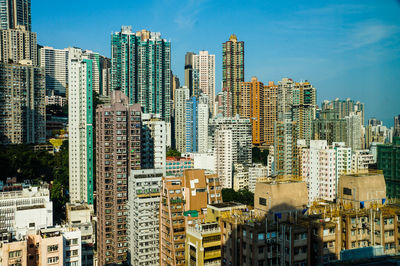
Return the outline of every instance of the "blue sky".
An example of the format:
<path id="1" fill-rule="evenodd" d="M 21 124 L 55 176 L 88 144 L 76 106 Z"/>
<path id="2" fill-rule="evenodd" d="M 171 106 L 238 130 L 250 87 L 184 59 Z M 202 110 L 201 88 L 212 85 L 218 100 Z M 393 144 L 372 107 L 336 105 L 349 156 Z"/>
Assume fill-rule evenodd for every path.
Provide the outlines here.
<path id="1" fill-rule="evenodd" d="M 92 50 L 110 57 L 110 36 L 111 32 L 120 30 L 121 25 L 132 25 L 134 30 L 146 29 L 161 32 L 162 36 L 172 41 L 172 68 L 183 84 L 184 55 L 188 51 L 206 50 L 216 55 L 216 90 L 219 92 L 221 79 L 222 43 L 228 39 L 231 33 L 235 33 L 239 40 L 245 41 L 245 79 L 249 81 L 252 76 L 256 76 L 265 83 L 271 80 L 276 81 L 288 76 L 296 80 L 309 80 L 317 89 L 319 105 L 323 99 L 350 98 L 364 102 L 366 106 L 366 119 L 373 116 L 383 120 L 385 124 L 393 125 L 393 116 L 400 113 L 400 0 L 352 1 L 329 0 L 319 1 L 285 1 L 191 0 L 187 1 L 171 0 L 140 1 L 134 0 L 109 1 L 105 0 L 68 1 L 32 0 L 32 30 L 38 33 L 38 44 L 60 48 L 75 46 Z"/>

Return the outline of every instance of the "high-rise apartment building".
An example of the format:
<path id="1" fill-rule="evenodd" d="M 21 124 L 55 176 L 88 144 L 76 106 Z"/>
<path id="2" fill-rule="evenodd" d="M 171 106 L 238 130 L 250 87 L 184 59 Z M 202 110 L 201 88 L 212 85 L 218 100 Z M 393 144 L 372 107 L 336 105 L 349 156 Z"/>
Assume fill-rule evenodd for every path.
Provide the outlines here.
<path id="1" fill-rule="evenodd" d="M 198 123 L 197 130 L 197 141 L 198 147 L 197 151 L 200 153 L 207 153 L 208 151 L 208 131 L 209 113 L 210 115 L 209 109 L 210 101 L 209 103 L 209 98 L 206 94 L 201 94 L 198 98 L 199 100 L 197 110 L 197 119 Z"/>
<path id="2" fill-rule="evenodd" d="M 39 53 L 40 55 L 40 66 L 45 69 L 46 77 L 46 89 L 47 95 L 51 95 L 53 91 L 57 95 L 61 95 L 65 94 L 68 82 L 68 49 L 55 49 L 52 47 L 46 47 L 41 48 Z"/>
<path id="3" fill-rule="evenodd" d="M 31 31 L 31 0 L 2 0 L 0 3 L 0 30 L 14 29 L 18 26 L 25 26 L 26 30 Z"/>
<path id="4" fill-rule="evenodd" d="M 110 105 L 99 105 L 96 111 L 96 196 L 97 216 L 98 220 L 97 225 L 97 245 L 98 263 L 102 265 L 107 264 L 127 262 L 128 257 L 129 243 L 128 224 L 128 178 L 133 170 L 139 170 L 141 165 L 140 161 L 141 157 L 141 108 L 139 104 L 130 104 L 129 99 L 121 90 L 113 90 Z"/>
<path id="5" fill-rule="evenodd" d="M 297 148 L 297 127 L 296 122 L 294 122 L 289 119 L 285 119 L 284 121 L 278 121 L 275 123 L 274 134 L 275 138 L 274 143 L 274 151 L 275 173 L 281 176 L 290 175 L 299 176 L 300 171 L 299 166 Z"/>
<path id="6" fill-rule="evenodd" d="M 348 98 L 345 100 L 339 100 L 337 97 L 335 100 L 331 101 L 325 100 L 322 104 L 322 110 L 332 109 L 335 110 L 339 113 L 339 118 L 343 118 L 350 115 L 350 113 L 355 112 L 360 112 L 361 124 L 364 125 L 364 103 L 359 102 L 359 101 L 355 102 L 355 101 Z"/>
<path id="7" fill-rule="evenodd" d="M 36 66 L 32 66 L 31 62 L 23 60 L 18 64 L 14 64 L 0 63 L 0 144 L 26 144 L 43 143 L 46 141 L 45 94 L 45 75 L 43 69 Z"/>
<path id="8" fill-rule="evenodd" d="M 347 142 L 347 124 L 345 118 L 340 118 L 339 113 L 335 110 L 328 109 L 326 110 L 322 110 L 319 114 L 319 118 L 313 121 L 312 122 L 312 139 L 319 140 L 327 140 L 328 145 L 332 145 L 332 143 L 337 142 Z"/>
<path id="9" fill-rule="evenodd" d="M 185 64 L 184 71 L 185 75 L 184 86 L 188 88 L 189 90 L 190 96 L 192 96 L 194 95 L 193 90 L 194 92 L 193 86 L 194 88 L 193 73 L 193 63 L 194 65 L 193 58 L 195 54 L 196 53 L 191 52 L 187 52 L 185 55 Z"/>
<path id="10" fill-rule="evenodd" d="M 233 137 L 233 133 L 231 129 L 218 129 L 214 132 L 215 136 L 215 147 L 216 171 L 221 180 L 221 184 L 223 188 L 233 188 L 233 182 L 232 178 L 234 161 L 233 155 L 234 145 Z"/>
<path id="11" fill-rule="evenodd" d="M 310 205 L 317 200 L 326 200 L 333 201 L 336 197 L 336 153 L 334 148 L 329 147 L 326 140 L 310 140 L 310 148 L 302 149 L 301 160 L 302 176 L 303 180 L 307 182 L 308 190 L 308 201 Z"/>
<path id="12" fill-rule="evenodd" d="M 347 138 L 346 145 L 352 148 L 353 151 L 362 149 L 363 142 L 361 118 L 360 114 L 352 113 L 345 117 L 347 129 Z"/>
<path id="13" fill-rule="evenodd" d="M 173 111 L 175 108 L 175 101 L 174 103 L 175 96 L 175 92 L 179 87 L 180 89 L 180 81 L 178 77 L 179 76 L 174 75 L 171 70 L 171 93 L 172 105 Z"/>
<path id="14" fill-rule="evenodd" d="M 93 111 L 92 80 L 92 60 L 86 59 L 82 59 L 82 54 L 78 53 L 69 59 L 68 82 L 69 86 L 68 101 L 69 137 L 69 182 L 70 202 L 74 203 L 83 202 L 93 205 L 93 192 L 94 186 L 93 173 L 94 169 L 93 166 L 94 162 L 93 149 Z"/>
<path id="15" fill-rule="evenodd" d="M 269 82 L 269 84 L 264 86 L 264 118 L 263 116 L 264 124 L 264 143 L 267 147 L 274 144 L 274 125 L 276 120 L 277 122 L 277 97 L 278 85 L 273 82 Z"/>
<path id="16" fill-rule="evenodd" d="M 22 26 L 17 26 L 16 28 L 4 30 L 0 30 L 0 61 L 6 63 L 18 63 L 22 60 L 32 60 L 32 65 L 36 66 L 38 65 L 37 46 L 37 34 L 33 32 L 27 30 Z"/>
<path id="17" fill-rule="evenodd" d="M 277 120 L 279 121 L 283 121 L 286 119 L 292 119 L 292 111 L 293 97 L 294 83 L 292 79 L 288 78 L 283 78 L 282 80 L 278 82 L 277 101 Z"/>
<path id="18" fill-rule="evenodd" d="M 129 179 L 129 215 L 130 217 L 129 222 L 130 242 L 129 247 L 131 256 L 131 265 L 145 266 L 146 265 L 159 265 L 160 259 L 159 253 L 160 251 L 160 238 L 159 234 L 160 224 L 160 200 L 161 184 L 163 173 L 161 169 L 132 170 Z"/>
<path id="19" fill-rule="evenodd" d="M 292 117 L 293 121 L 296 121 L 297 129 L 298 139 L 304 139 L 308 142 L 312 136 L 312 122 L 316 117 L 316 89 L 307 81 L 304 82 L 296 82 L 293 89 L 293 94 Z"/>
<path id="20" fill-rule="evenodd" d="M 166 124 L 165 121 L 162 121 L 159 115 L 149 114 L 142 114 L 142 120 L 141 153 L 141 168 L 144 169 L 163 169 L 163 173 L 165 174 L 166 160 L 167 134 Z"/>
<path id="21" fill-rule="evenodd" d="M 175 130 L 175 141 L 176 149 L 181 152 L 186 152 L 186 102 L 190 97 L 188 88 L 184 86 L 180 88 L 175 91 L 175 96 L 174 100 L 175 108 L 174 124 Z"/>
<path id="22" fill-rule="evenodd" d="M 39 51 L 40 63 L 41 67 L 45 68 L 46 76 L 46 87 L 47 95 L 52 95 L 52 93 L 59 95 L 65 95 L 68 87 L 68 71 L 70 56 L 72 58 L 77 55 L 83 58 L 92 60 L 92 86 L 93 90 L 100 95 L 108 95 L 110 78 L 109 77 L 110 59 L 92 51 L 87 50 L 83 51 L 82 49 L 70 47 L 63 49 L 56 49 L 52 47 L 42 47 Z"/>
<path id="23" fill-rule="evenodd" d="M 239 98 L 240 108 L 239 113 L 241 118 L 246 118 L 250 119 L 252 126 L 252 145 L 261 145 L 264 141 L 264 114 L 265 110 L 264 103 L 264 85 L 262 82 L 258 81 L 256 77 L 253 77 L 251 82 L 245 82 L 241 83 L 240 92 L 240 100 Z"/>
<path id="24" fill-rule="evenodd" d="M 396 116 L 394 118 L 394 136 L 399 136 L 400 138 L 400 115 Z"/>
<path id="25" fill-rule="evenodd" d="M 200 51 L 198 55 L 193 55 L 193 71 L 194 79 L 193 77 L 194 85 L 194 95 L 198 96 L 202 93 L 208 96 L 209 100 L 209 109 L 211 116 L 215 115 L 214 105 L 215 97 L 215 55 L 209 54 L 208 51 Z"/>
<path id="26" fill-rule="evenodd" d="M 231 103 L 231 92 L 226 89 L 223 88 L 222 91 L 221 91 L 217 94 L 216 99 L 215 105 L 216 105 L 215 109 L 216 115 L 220 114 L 221 115 L 224 117 L 226 117 L 230 116 L 231 112 L 232 108 Z"/>
<path id="27" fill-rule="evenodd" d="M 186 125 L 186 152 L 197 152 L 198 147 L 197 143 L 198 135 L 198 99 L 196 96 L 192 96 L 189 100 L 186 101 L 186 121 L 185 119 Z"/>
<path id="28" fill-rule="evenodd" d="M 240 114 L 240 90 L 241 82 L 244 82 L 244 41 L 238 41 L 236 35 L 232 34 L 228 40 L 222 44 L 223 51 L 222 52 L 223 57 L 222 76 L 223 81 L 222 88 L 228 91 L 232 98 L 226 100 L 231 100 L 231 104 L 229 103 L 227 104 L 232 106 L 231 111 L 227 116 L 235 116 L 236 114 Z"/>
<path id="29" fill-rule="evenodd" d="M 160 209 L 160 265 L 185 265 L 185 248 L 186 226 L 194 226 L 204 220 L 207 208 L 207 204 L 222 203 L 221 186 L 217 174 L 208 174 L 203 170 L 185 170 L 182 176 L 177 176 L 163 177 L 162 182 Z"/>
<path id="30" fill-rule="evenodd" d="M 171 100 L 171 42 L 161 38 L 161 34 L 156 32 L 151 32 L 144 30 L 134 33 L 129 26 L 123 26 L 120 32 L 113 33 L 111 42 L 112 46 L 112 70 L 111 68 L 112 90 L 119 89 L 127 95 L 131 103 L 140 103 L 144 113 L 151 113 L 160 114 L 163 120 L 170 123 L 172 101 Z"/>
<path id="31" fill-rule="evenodd" d="M 251 124 L 250 119 L 241 119 L 238 114 L 236 117 L 216 117 L 209 120 L 209 150 L 214 151 L 217 146 L 218 140 L 216 137 L 216 130 L 231 130 L 232 134 L 232 163 L 237 163 L 250 164 L 252 161 L 252 137 Z"/>
<path id="32" fill-rule="evenodd" d="M 393 137 L 393 144 L 382 144 L 377 146 L 377 168 L 382 170 L 385 178 L 387 195 L 390 198 L 400 198 L 400 137 Z"/>

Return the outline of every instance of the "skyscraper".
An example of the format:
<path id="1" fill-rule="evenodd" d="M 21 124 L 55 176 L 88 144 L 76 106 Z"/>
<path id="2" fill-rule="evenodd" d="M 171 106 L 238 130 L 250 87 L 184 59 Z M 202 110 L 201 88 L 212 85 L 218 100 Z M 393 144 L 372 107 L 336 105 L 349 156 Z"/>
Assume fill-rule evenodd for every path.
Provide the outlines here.
<path id="1" fill-rule="evenodd" d="M 55 49 L 52 47 L 46 47 L 48 46 L 40 48 L 40 66 L 44 68 L 46 73 L 46 91 L 48 95 L 53 91 L 56 95 L 65 94 L 68 82 L 68 49 Z"/>
<path id="2" fill-rule="evenodd" d="M 329 101 L 325 100 L 322 104 L 322 110 L 331 109 L 332 109 L 336 110 L 339 114 L 339 118 L 343 118 L 350 115 L 351 112 L 360 112 L 361 124 L 364 125 L 364 112 L 365 114 L 364 107 L 364 103 L 359 102 L 359 101 L 355 102 L 355 101 L 348 98 L 345 100 L 341 100 L 337 98 L 335 100 L 331 101 Z"/>
<path id="3" fill-rule="evenodd" d="M 197 152 L 198 146 L 197 147 L 198 129 L 198 99 L 196 96 L 192 96 L 189 100 L 186 101 L 186 152 Z"/>
<path id="4" fill-rule="evenodd" d="M 346 143 L 348 147 L 351 147 L 353 151 L 362 149 L 362 143 L 363 145 L 362 136 L 362 130 L 361 119 L 360 115 L 352 112 L 347 116 L 345 117 L 347 130 L 347 139 Z"/>
<path id="5" fill-rule="evenodd" d="M 400 138 L 400 115 L 396 116 L 394 118 L 394 136 L 399 136 Z"/>
<path id="6" fill-rule="evenodd" d="M 216 167 L 216 171 L 221 181 L 222 188 L 233 188 L 233 182 L 232 177 L 234 161 L 233 154 L 234 147 L 235 147 L 233 139 L 233 133 L 231 129 L 218 129 L 214 132 L 215 136 L 215 151 Z"/>
<path id="7" fill-rule="evenodd" d="M 307 81 L 303 82 L 296 82 L 293 91 L 293 100 L 292 113 L 293 121 L 297 121 L 297 139 L 304 139 L 308 142 L 312 136 L 312 122 L 316 117 L 316 89 Z"/>
<path id="8" fill-rule="evenodd" d="M 134 170 L 129 177 L 129 203 L 130 209 L 129 213 L 130 217 L 129 227 L 130 237 L 130 243 L 131 265 L 143 266 L 150 265 L 158 265 L 160 258 L 159 254 L 160 250 L 160 237 L 159 233 L 160 213 L 160 200 L 161 184 L 163 173 L 162 169 L 146 169 L 142 170 Z"/>
<path id="9" fill-rule="evenodd" d="M 291 121 L 291 119 L 286 119 L 282 121 L 278 121 L 275 123 L 274 132 L 275 139 L 274 142 L 274 153 L 275 169 L 275 173 L 282 176 L 289 175 L 299 176 L 299 170 L 297 144 L 297 133 L 296 131 L 297 127 L 296 122 Z"/>
<path id="10" fill-rule="evenodd" d="M 278 85 L 274 84 L 274 82 L 269 82 L 269 84 L 264 86 L 264 136 L 265 146 L 269 146 L 274 144 L 274 126 L 276 120 L 277 122 L 277 97 Z"/>
<path id="11" fill-rule="evenodd" d="M 175 127 L 175 141 L 176 149 L 181 152 L 186 152 L 186 102 L 189 98 L 189 89 L 185 86 L 180 88 L 175 91 L 175 99 L 174 97 L 175 111 L 174 121 Z"/>
<path id="12" fill-rule="evenodd" d="M 144 30 L 134 33 L 131 31 L 131 27 L 123 26 L 120 32 L 113 33 L 111 42 L 112 48 L 112 70 L 111 68 L 112 90 L 119 89 L 127 95 L 131 103 L 140 103 L 144 113 L 151 113 L 160 114 L 163 120 L 170 123 L 171 109 L 171 54 L 171 42 L 161 38 L 161 34 L 156 32 L 151 32 Z"/>
<path id="13" fill-rule="evenodd" d="M 43 69 L 36 66 L 32 66 L 31 62 L 22 60 L 19 64 L 14 64 L 0 63 L 0 144 L 26 144 L 43 143 L 46 141 L 45 98 L 45 86 L 44 73 Z"/>
<path id="14" fill-rule="evenodd" d="M 36 33 L 28 31 L 22 26 L 17 26 L 16 28 L 4 30 L 0 30 L 0 61 L 7 63 L 19 63 L 20 60 L 32 60 L 32 65 L 36 66 L 38 65 L 37 54 L 37 37 Z"/>
<path id="15" fill-rule="evenodd" d="M 97 228 L 97 243 L 98 261 L 101 265 L 126 262 L 128 258 L 128 215 L 128 178 L 133 170 L 140 170 L 141 146 L 141 108 L 139 104 L 129 104 L 129 99 L 124 93 L 119 90 L 112 91 L 111 103 L 108 105 L 99 105 L 96 111 L 96 194 L 97 217 L 98 219 Z"/>
<path id="16" fill-rule="evenodd" d="M 261 145 L 264 141 L 264 113 L 265 109 L 264 104 L 264 85 L 262 82 L 258 81 L 256 77 L 253 77 L 251 82 L 245 82 L 241 83 L 240 92 L 240 115 L 242 118 L 246 118 L 250 119 L 252 126 L 252 145 Z"/>
<path id="17" fill-rule="evenodd" d="M 2 0 L 0 3 L 0 29 L 4 30 L 9 29 L 14 29 L 18 26 L 24 26 L 27 31 L 31 31 L 31 0 Z"/>
<path id="18" fill-rule="evenodd" d="M 244 41 L 238 41 L 236 35 L 232 34 L 227 42 L 223 43 L 223 58 L 222 75 L 223 83 L 222 88 L 226 89 L 230 92 L 232 99 L 226 99 L 231 100 L 231 104 L 232 108 L 231 113 L 227 116 L 234 116 L 240 113 L 240 88 L 241 82 L 244 82 Z"/>
<path id="19" fill-rule="evenodd" d="M 165 121 L 162 121 L 159 115 L 149 114 L 142 114 L 142 132 L 141 139 L 142 137 L 141 146 L 141 169 L 163 169 L 165 175 L 166 159 L 167 135 L 166 125 Z"/>
<path id="20" fill-rule="evenodd" d="M 197 131 L 198 137 L 197 135 L 198 151 L 200 153 L 207 153 L 208 151 L 208 133 L 209 111 L 209 98 L 206 94 L 201 94 L 199 97 L 198 107 L 197 109 L 198 115 L 197 113 L 198 127 Z"/>
<path id="21" fill-rule="evenodd" d="M 327 140 L 328 144 L 332 146 L 333 142 L 347 142 L 347 124 L 345 118 L 339 118 L 339 113 L 335 110 L 328 109 L 320 112 L 319 114 L 319 118 L 312 122 L 312 139 L 319 140 Z"/>
<path id="22" fill-rule="evenodd" d="M 69 82 L 68 107 L 69 129 L 69 180 L 70 202 L 74 203 L 83 202 L 93 205 L 93 189 L 94 185 L 93 176 L 93 122 L 92 73 L 92 60 L 82 58 L 82 54 L 78 51 L 69 61 L 69 68 L 68 72 Z"/>
<path id="23" fill-rule="evenodd" d="M 185 64 L 184 71 L 185 75 L 184 86 L 186 86 L 189 90 L 190 96 L 193 96 L 193 58 L 195 54 L 196 53 L 191 52 L 187 52 L 185 55 Z"/>
<path id="24" fill-rule="evenodd" d="M 215 55 L 208 54 L 208 51 L 200 51 L 198 55 L 193 55 L 194 89 L 194 95 L 198 96 L 202 93 L 209 97 L 209 107 L 210 113 L 213 117 L 215 114 L 214 106 L 215 96 Z"/>

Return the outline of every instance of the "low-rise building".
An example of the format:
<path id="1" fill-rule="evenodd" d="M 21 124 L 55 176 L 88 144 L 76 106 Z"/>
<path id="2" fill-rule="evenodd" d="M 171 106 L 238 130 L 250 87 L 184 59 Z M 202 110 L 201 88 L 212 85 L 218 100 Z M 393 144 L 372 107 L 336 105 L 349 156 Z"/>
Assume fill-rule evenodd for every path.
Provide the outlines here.
<path id="1" fill-rule="evenodd" d="M 166 174 L 167 176 L 171 176 L 182 175 L 184 170 L 191 169 L 195 168 L 194 167 L 194 163 L 193 159 L 185 157 L 167 157 L 166 160 Z"/>
<path id="2" fill-rule="evenodd" d="M 50 195 L 48 187 L 45 185 L 39 186 L 19 187 L 18 190 L 0 192 L 0 229 L 8 231 L 29 228 L 36 229 L 50 227 L 48 226 L 53 226 L 53 205 L 50 199 Z"/>

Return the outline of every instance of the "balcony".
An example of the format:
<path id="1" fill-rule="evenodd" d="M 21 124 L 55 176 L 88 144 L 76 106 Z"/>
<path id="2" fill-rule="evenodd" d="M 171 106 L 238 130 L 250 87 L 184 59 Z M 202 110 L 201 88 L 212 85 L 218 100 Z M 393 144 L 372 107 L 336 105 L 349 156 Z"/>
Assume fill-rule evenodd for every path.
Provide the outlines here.
<path id="1" fill-rule="evenodd" d="M 221 257 L 221 250 L 217 250 L 215 251 L 211 251 L 205 252 L 204 257 L 204 259 L 208 259 L 219 258 Z"/>

